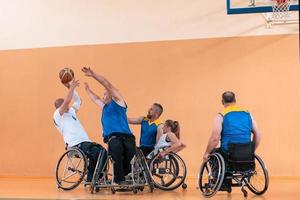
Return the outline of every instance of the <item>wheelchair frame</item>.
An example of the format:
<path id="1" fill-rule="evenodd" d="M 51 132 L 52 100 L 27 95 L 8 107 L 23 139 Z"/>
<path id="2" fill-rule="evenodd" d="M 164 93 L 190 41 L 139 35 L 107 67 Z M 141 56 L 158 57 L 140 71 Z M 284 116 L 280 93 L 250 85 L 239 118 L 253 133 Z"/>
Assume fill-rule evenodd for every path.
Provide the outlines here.
<path id="1" fill-rule="evenodd" d="M 149 192 L 153 191 L 154 187 L 149 171 L 148 165 L 146 164 L 145 159 L 141 151 L 137 147 L 136 153 L 131 161 L 131 174 L 129 177 L 128 184 L 124 185 L 119 185 L 114 183 L 113 162 L 111 156 L 107 154 L 107 158 L 104 165 L 106 169 L 100 169 L 100 165 L 103 161 L 103 151 L 100 152 L 98 158 L 92 180 L 90 183 L 85 182 L 84 184 L 85 186 L 90 185 L 90 193 L 99 192 L 100 188 L 109 188 L 113 194 L 117 191 L 132 191 L 137 194 L 138 190 L 143 191 L 145 186 L 149 187 Z M 77 187 L 83 180 L 87 173 L 88 160 L 86 156 L 79 148 L 75 147 L 76 148 L 69 148 L 60 158 L 56 168 L 56 179 L 58 187 L 64 190 L 71 190 Z M 66 170 L 72 171 L 71 175 L 61 178 L 59 174 L 60 162 L 67 156 L 68 160 L 66 166 L 70 160 L 72 167 L 65 166 L 64 168 L 63 177 Z M 67 178 L 77 173 L 80 175 L 79 179 L 72 185 L 69 187 L 62 186 L 62 182 Z M 72 159 L 72 155 L 74 158 L 81 158 L 83 161 L 83 169 L 77 169 L 79 165 L 75 166 L 70 159 Z M 102 176 L 99 180 L 99 178 L 102 173 Z M 110 165 L 112 166 L 110 171 Z M 68 167 L 68 169 L 65 168 Z"/>
<path id="2" fill-rule="evenodd" d="M 198 178 L 198 183 L 199 189 L 202 193 L 204 197 L 211 197 L 219 191 L 226 191 L 230 194 L 232 190 L 231 187 L 241 187 L 241 191 L 242 191 L 245 198 L 248 194 L 244 187 L 246 186 L 252 192 L 257 195 L 262 195 L 267 191 L 269 183 L 269 177 L 268 172 L 262 160 L 258 155 L 254 154 L 253 166 L 248 167 L 250 168 L 246 170 L 240 170 L 230 169 L 229 163 L 225 163 L 224 159 L 222 155 L 218 153 L 212 153 L 210 156 L 208 161 L 202 163 L 199 171 Z M 264 179 L 264 185 L 263 189 L 258 189 L 255 185 L 251 184 L 251 179 L 258 173 L 257 170 L 258 166 L 262 168 Z M 206 169 L 208 173 L 208 183 L 204 183 L 203 178 L 204 178 L 203 174 Z M 234 164 L 238 164 L 241 162 L 237 162 L 229 161 Z M 233 179 L 236 183 L 231 183 Z M 214 167 L 214 163 L 218 165 Z M 252 167 L 255 169 L 249 169 Z M 257 161 L 257 163 L 254 162 Z"/>

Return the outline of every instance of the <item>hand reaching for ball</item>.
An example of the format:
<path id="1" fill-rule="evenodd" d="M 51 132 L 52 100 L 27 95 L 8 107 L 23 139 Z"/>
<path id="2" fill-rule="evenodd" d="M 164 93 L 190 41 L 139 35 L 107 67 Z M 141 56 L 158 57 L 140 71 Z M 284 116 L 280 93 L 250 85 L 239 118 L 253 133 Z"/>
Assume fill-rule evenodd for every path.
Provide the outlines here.
<path id="1" fill-rule="evenodd" d="M 79 80 L 77 79 L 78 80 L 74 79 L 73 80 L 70 84 L 69 88 L 73 90 L 77 87 L 79 86 Z"/>
<path id="2" fill-rule="evenodd" d="M 84 71 L 85 75 L 86 76 L 90 77 L 93 76 L 94 72 L 89 68 L 91 67 L 83 67 L 82 70 L 83 73 Z"/>

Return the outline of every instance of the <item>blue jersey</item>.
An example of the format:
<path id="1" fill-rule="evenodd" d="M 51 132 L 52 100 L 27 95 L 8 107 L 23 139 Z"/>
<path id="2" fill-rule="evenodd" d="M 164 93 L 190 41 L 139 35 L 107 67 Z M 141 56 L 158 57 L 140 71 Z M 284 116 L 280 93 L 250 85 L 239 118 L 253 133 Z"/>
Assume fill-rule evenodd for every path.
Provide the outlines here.
<path id="1" fill-rule="evenodd" d="M 221 136 L 221 148 L 224 152 L 228 152 L 228 144 L 233 143 L 250 143 L 251 141 L 252 123 L 252 119 L 250 113 L 244 110 L 243 110 L 236 106 L 229 106 L 225 108 L 225 110 L 221 113 L 220 113 L 223 117 L 222 129 Z"/>
<path id="2" fill-rule="evenodd" d="M 119 105 L 113 100 L 108 104 L 105 104 L 103 108 L 102 114 L 102 118 L 101 120 L 103 128 L 103 136 L 104 138 L 113 134 L 114 133 L 132 135 L 132 133 L 129 127 L 126 113 L 127 109 L 127 107 L 125 108 Z"/>
<path id="3" fill-rule="evenodd" d="M 157 129 L 158 125 L 162 124 L 161 123 L 159 119 L 155 120 L 156 121 L 150 122 L 150 120 L 146 117 L 145 116 L 141 123 L 141 131 L 140 142 L 140 146 L 150 147 L 154 147 L 156 143 Z"/>

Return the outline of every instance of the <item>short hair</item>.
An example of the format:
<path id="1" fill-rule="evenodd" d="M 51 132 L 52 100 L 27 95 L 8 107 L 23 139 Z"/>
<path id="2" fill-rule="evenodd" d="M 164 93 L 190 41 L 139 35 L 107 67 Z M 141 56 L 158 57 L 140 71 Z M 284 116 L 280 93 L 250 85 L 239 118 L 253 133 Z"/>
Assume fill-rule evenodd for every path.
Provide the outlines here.
<path id="1" fill-rule="evenodd" d="M 222 99 L 223 103 L 232 103 L 236 102 L 235 94 L 234 93 L 230 91 L 227 91 L 222 94 Z"/>
<path id="2" fill-rule="evenodd" d="M 62 104 L 63 104 L 64 100 L 63 98 L 59 98 L 55 100 L 54 105 L 57 110 Z"/>
<path id="3" fill-rule="evenodd" d="M 153 105 L 157 107 L 159 109 L 156 109 L 156 110 L 158 114 L 159 117 L 163 112 L 163 108 L 162 105 L 158 103 L 154 103 Z"/>

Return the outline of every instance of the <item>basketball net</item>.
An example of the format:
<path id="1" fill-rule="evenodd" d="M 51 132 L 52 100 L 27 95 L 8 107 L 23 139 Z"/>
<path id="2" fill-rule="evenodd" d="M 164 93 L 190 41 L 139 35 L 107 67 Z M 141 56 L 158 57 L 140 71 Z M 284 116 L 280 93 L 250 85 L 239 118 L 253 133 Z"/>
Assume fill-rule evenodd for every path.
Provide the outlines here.
<path id="1" fill-rule="evenodd" d="M 273 15 L 272 16 L 273 20 L 285 20 L 289 18 L 290 16 L 290 10 L 291 0 L 273 0 L 273 4 L 272 7 L 273 11 Z"/>

